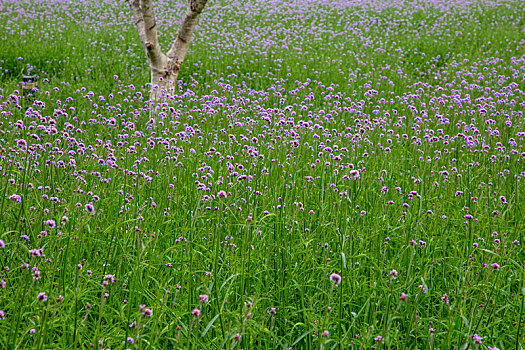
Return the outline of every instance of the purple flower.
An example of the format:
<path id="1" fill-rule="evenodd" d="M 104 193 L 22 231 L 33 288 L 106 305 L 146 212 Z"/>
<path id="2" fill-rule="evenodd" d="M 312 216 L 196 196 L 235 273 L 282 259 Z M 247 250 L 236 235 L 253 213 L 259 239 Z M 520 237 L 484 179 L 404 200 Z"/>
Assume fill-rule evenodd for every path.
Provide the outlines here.
<path id="1" fill-rule="evenodd" d="M 321 336 L 324 337 L 328 337 L 329 336 L 329 332 L 330 331 L 326 330 L 322 333 L 321 332 Z"/>
<path id="2" fill-rule="evenodd" d="M 474 336 L 472 338 L 474 342 L 478 344 L 482 344 L 482 340 L 481 337 L 476 334 L 474 334 Z"/>
<path id="3" fill-rule="evenodd" d="M 56 227 L 56 224 L 54 220 L 48 220 L 44 222 L 46 226 L 47 224 L 47 226 L 52 229 Z"/>
<path id="4" fill-rule="evenodd" d="M 449 303 L 449 297 L 445 292 L 441 298 L 442 301 L 447 304 Z"/>
<path id="5" fill-rule="evenodd" d="M 21 203 L 21 199 L 22 199 L 20 195 L 14 194 L 10 196 L 9 199 L 18 203 Z"/>
<path id="6" fill-rule="evenodd" d="M 209 299 L 208 295 L 204 294 L 203 295 L 199 295 L 200 301 L 202 303 L 206 303 L 210 300 Z"/>
<path id="7" fill-rule="evenodd" d="M 395 278 L 399 275 L 398 274 L 397 270 L 393 269 L 394 270 L 391 270 L 389 274 L 390 274 L 390 275 L 393 279 L 397 279 Z"/>
<path id="8" fill-rule="evenodd" d="M 199 317 L 201 313 L 201 311 L 197 308 L 195 308 L 192 312 L 192 313 L 195 317 Z"/>
<path id="9" fill-rule="evenodd" d="M 339 285 L 341 283 L 341 279 L 342 280 L 340 275 L 336 273 L 334 273 L 330 275 L 330 282 L 331 280 L 334 284 L 335 285 Z"/>
<path id="10" fill-rule="evenodd" d="M 227 193 L 223 190 L 222 190 L 220 191 L 219 191 L 217 195 L 218 195 L 219 198 L 225 198 L 227 197 Z"/>
<path id="11" fill-rule="evenodd" d="M 492 263 L 491 266 L 494 270 L 499 271 L 500 267 L 499 264 L 495 263 Z"/>
<path id="12" fill-rule="evenodd" d="M 43 292 L 41 293 L 39 293 L 37 297 L 38 300 L 43 302 L 46 301 L 47 301 L 47 295 Z"/>
<path id="13" fill-rule="evenodd" d="M 273 315 L 274 315 L 278 312 L 276 312 L 276 308 L 273 307 L 269 309 L 268 312 L 269 313 Z"/>
<path id="14" fill-rule="evenodd" d="M 114 275 L 110 274 L 109 274 L 105 276 L 104 279 L 112 283 L 116 282 L 115 281 Z"/>
<path id="15" fill-rule="evenodd" d="M 404 293 L 401 293 L 400 297 L 399 298 L 400 302 L 404 303 L 407 302 L 408 295 Z"/>
<path id="16" fill-rule="evenodd" d="M 93 204 L 89 203 L 85 205 L 85 210 L 90 213 L 92 213 L 90 214 L 94 213 L 95 208 L 94 208 Z"/>
<path id="17" fill-rule="evenodd" d="M 0 248 L 4 248 L 5 246 L 5 242 L 4 241 L 0 239 Z"/>

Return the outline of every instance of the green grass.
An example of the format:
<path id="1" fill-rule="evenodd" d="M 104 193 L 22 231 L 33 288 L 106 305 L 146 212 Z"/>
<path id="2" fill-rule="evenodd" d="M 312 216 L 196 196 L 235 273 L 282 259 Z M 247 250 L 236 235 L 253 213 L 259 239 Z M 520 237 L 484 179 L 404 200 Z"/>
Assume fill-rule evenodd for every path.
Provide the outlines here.
<path id="1" fill-rule="evenodd" d="M 352 349 L 381 348 L 404 349 L 523 349 L 524 185 L 523 117 L 525 77 L 524 3 L 517 1 L 438 4 L 423 2 L 406 5 L 372 2 L 350 7 L 319 2 L 287 4 L 210 2 L 181 73 L 179 93 L 154 117 L 147 101 L 148 68 L 125 3 L 58 4 L 8 1 L 0 15 L 0 124 L 0 237 L 6 244 L 0 251 L 0 278 L 6 282 L 1 294 L 0 348 L 221 349 Z M 184 7 L 162 2 L 156 5 L 162 45 L 165 49 L 175 34 Z M 21 71 L 29 67 L 41 77 L 33 98 L 20 96 Z M 335 285 L 329 276 L 339 273 L 342 283 Z M 38 301 L 38 293 L 46 293 L 47 301 Z M 85 209 L 92 202 L 94 213 Z"/>

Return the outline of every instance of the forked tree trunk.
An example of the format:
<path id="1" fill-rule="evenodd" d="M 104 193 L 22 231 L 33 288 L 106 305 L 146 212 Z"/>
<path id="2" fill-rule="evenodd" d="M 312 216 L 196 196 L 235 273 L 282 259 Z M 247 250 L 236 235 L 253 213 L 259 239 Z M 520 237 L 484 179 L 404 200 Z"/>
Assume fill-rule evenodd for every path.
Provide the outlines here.
<path id="1" fill-rule="evenodd" d="M 188 6 L 181 26 L 176 39 L 167 54 L 163 53 L 161 49 L 158 41 L 155 16 L 153 10 L 152 0 L 130 0 L 130 6 L 133 13 L 133 17 L 140 40 L 146 54 L 150 69 L 151 75 L 151 82 L 150 99 L 156 102 L 163 100 L 169 95 L 173 95 L 175 91 L 177 83 L 177 78 L 189 48 L 195 26 L 198 22 L 198 18 L 205 6 L 208 0 L 188 0 Z"/>

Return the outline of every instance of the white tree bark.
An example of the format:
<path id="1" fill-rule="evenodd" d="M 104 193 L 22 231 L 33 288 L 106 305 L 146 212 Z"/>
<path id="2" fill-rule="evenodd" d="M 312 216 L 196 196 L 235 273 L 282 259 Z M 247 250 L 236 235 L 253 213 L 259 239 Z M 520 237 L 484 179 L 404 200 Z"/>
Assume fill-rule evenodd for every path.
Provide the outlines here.
<path id="1" fill-rule="evenodd" d="M 177 78 L 185 58 L 189 49 L 194 29 L 198 22 L 198 18 L 205 6 L 208 0 L 188 0 L 187 9 L 181 26 L 176 39 L 167 54 L 163 53 L 158 41 L 155 16 L 153 10 L 152 0 L 130 0 L 130 5 L 133 15 L 133 19 L 148 61 L 151 73 L 151 82 L 150 99 L 156 102 L 163 100 L 168 96 L 174 94 L 177 82 Z"/>

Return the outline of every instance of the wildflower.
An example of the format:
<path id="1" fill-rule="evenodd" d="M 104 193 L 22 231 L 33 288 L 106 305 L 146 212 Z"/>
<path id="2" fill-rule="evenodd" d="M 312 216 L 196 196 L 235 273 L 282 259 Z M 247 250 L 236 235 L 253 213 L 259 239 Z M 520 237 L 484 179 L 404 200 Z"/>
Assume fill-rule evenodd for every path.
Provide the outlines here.
<path id="1" fill-rule="evenodd" d="M 494 346 L 495 347 L 492 347 L 488 346 L 488 348 L 487 346 L 488 350 L 500 350 L 500 349 Z"/>
<path id="2" fill-rule="evenodd" d="M 5 315 L 3 310 L 0 310 L 0 320 L 5 320 Z"/>
<path id="3" fill-rule="evenodd" d="M 480 344 L 482 344 L 482 340 L 481 337 L 476 334 L 473 334 L 475 335 L 471 338 L 473 339 L 475 343 Z"/>
<path id="4" fill-rule="evenodd" d="M 236 341 L 240 341 L 241 337 L 241 336 L 238 332 L 234 337 L 234 338 Z"/>
<path id="5" fill-rule="evenodd" d="M 495 263 L 492 263 L 491 266 L 494 270 L 499 271 L 500 267 L 499 264 Z"/>
<path id="6" fill-rule="evenodd" d="M 382 336 L 380 335 L 379 335 L 373 339 L 375 340 L 375 341 L 379 343 L 379 342 L 383 344 L 384 344 L 384 341 Z"/>
<path id="7" fill-rule="evenodd" d="M 432 328 L 429 328 L 429 333 L 431 334 L 435 331 L 434 328 L 430 327 Z"/>
<path id="8" fill-rule="evenodd" d="M 441 298 L 442 301 L 447 304 L 449 303 L 449 297 L 445 292 Z"/>
<path id="9" fill-rule="evenodd" d="M 46 301 L 47 301 L 47 295 L 43 292 L 41 293 L 39 293 L 37 297 L 38 300 L 43 302 Z"/>
<path id="10" fill-rule="evenodd" d="M 202 303 L 206 303 L 210 300 L 209 299 L 208 295 L 204 294 L 203 295 L 199 295 L 200 301 Z"/>
<path id="11" fill-rule="evenodd" d="M 201 313 L 201 311 L 197 308 L 195 308 L 192 312 L 192 313 L 195 317 L 199 317 Z"/>
<path id="12" fill-rule="evenodd" d="M 334 284 L 335 285 L 339 285 L 341 282 L 341 276 L 339 275 L 340 274 L 334 273 L 330 275 L 330 282 L 331 280 Z"/>
<path id="13" fill-rule="evenodd" d="M 404 293 L 401 293 L 400 297 L 399 298 L 400 302 L 404 303 L 407 302 L 408 295 Z"/>
<path id="14" fill-rule="evenodd" d="M 152 310 L 148 308 L 149 309 L 146 309 L 143 311 L 144 315 L 149 316 L 147 317 L 151 317 L 153 313 Z"/>
<path id="15" fill-rule="evenodd" d="M 397 270 L 393 269 L 395 270 L 391 270 L 389 274 L 390 274 L 390 275 L 393 279 L 397 279 L 396 278 L 398 274 Z"/>
<path id="16" fill-rule="evenodd" d="M 227 197 L 227 193 L 223 190 L 222 190 L 220 191 L 219 191 L 217 195 L 218 195 L 219 198 L 225 198 Z"/>
<path id="17" fill-rule="evenodd" d="M 5 246 L 5 242 L 4 241 L 0 239 L 0 248 L 4 248 Z"/>
<path id="18" fill-rule="evenodd" d="M 9 199 L 12 201 L 14 201 L 18 203 L 21 203 L 21 196 L 16 194 L 14 194 L 9 197 Z"/>
<path id="19" fill-rule="evenodd" d="M 85 210 L 90 213 L 93 214 L 95 209 L 94 208 L 93 204 L 89 203 L 85 205 Z"/>
<path id="20" fill-rule="evenodd" d="M 132 337 L 128 337 L 127 340 L 129 343 L 133 344 L 134 343 L 134 339 Z"/>
<path id="21" fill-rule="evenodd" d="M 112 283 L 116 282 L 115 281 L 114 275 L 110 274 L 109 274 L 105 276 L 104 279 Z"/>
<path id="22" fill-rule="evenodd" d="M 277 314 L 276 313 L 276 308 L 273 307 L 269 309 L 268 312 L 269 313 L 273 315 Z"/>
<path id="23" fill-rule="evenodd" d="M 328 337 L 329 336 L 329 332 L 330 331 L 326 330 L 322 333 L 321 332 L 321 336 L 324 337 Z"/>

